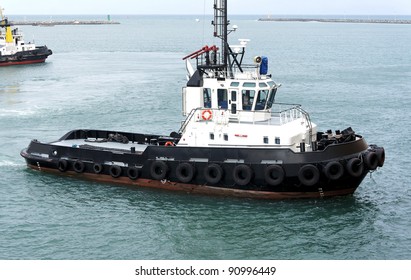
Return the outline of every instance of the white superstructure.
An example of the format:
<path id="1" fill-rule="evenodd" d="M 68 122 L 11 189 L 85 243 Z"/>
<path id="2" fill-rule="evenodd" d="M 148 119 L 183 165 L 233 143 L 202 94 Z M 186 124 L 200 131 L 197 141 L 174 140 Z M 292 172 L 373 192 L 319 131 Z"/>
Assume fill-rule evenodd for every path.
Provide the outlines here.
<path id="1" fill-rule="evenodd" d="M 316 140 L 316 125 L 311 122 L 307 113 L 298 105 L 274 103 L 277 90 L 281 85 L 275 83 L 269 75 L 260 74 L 261 58 L 256 58 L 253 67 L 242 72 L 232 73 L 230 78 L 224 78 L 231 75 L 224 74 L 220 77 L 213 69 L 204 71 L 201 80 L 194 86 L 190 86 L 190 80 L 188 86 L 183 88 L 183 115 L 187 117 L 181 129 L 182 137 L 177 146 L 204 146 L 237 147 L 288 148 L 294 151 L 312 151 L 311 143 Z M 188 66 L 187 70 L 189 79 L 196 79 L 192 67 Z"/>
<path id="2" fill-rule="evenodd" d="M 0 55 L 13 55 L 19 52 L 34 50 L 36 49 L 36 47 L 34 43 L 25 43 L 24 38 L 23 40 L 23 35 L 18 28 L 11 29 L 10 27 L 6 27 L 4 31 L 0 29 Z"/>

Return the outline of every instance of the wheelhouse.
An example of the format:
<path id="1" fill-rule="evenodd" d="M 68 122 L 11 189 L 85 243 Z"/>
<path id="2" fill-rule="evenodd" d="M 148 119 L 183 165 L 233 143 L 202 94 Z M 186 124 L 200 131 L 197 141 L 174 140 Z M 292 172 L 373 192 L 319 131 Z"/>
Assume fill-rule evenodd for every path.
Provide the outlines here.
<path id="1" fill-rule="evenodd" d="M 250 80 L 240 81 L 236 80 L 218 81 L 214 79 L 209 80 L 205 79 L 203 87 L 183 87 L 183 116 L 189 114 L 192 110 L 197 108 L 212 109 L 221 109 L 230 111 L 231 114 L 235 114 L 239 111 L 247 111 L 251 112 L 260 111 L 267 111 L 271 109 L 275 100 L 278 85 L 273 80 Z"/>

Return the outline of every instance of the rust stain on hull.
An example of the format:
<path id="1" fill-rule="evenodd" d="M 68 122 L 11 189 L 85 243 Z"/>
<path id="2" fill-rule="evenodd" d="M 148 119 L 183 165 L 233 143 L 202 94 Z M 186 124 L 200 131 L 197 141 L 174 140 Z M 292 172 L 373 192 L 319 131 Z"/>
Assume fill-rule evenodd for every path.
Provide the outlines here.
<path id="1" fill-rule="evenodd" d="M 160 181 L 140 178 L 135 180 L 132 180 L 127 177 L 114 178 L 110 175 L 87 173 L 78 173 L 71 171 L 62 172 L 56 169 L 35 166 L 28 164 L 30 168 L 50 173 L 88 180 L 96 182 L 118 184 L 136 187 L 152 188 L 184 192 L 192 194 L 214 195 L 217 196 L 236 197 L 262 199 L 275 200 L 287 199 L 316 198 L 339 196 L 353 194 L 356 188 L 343 189 L 331 191 L 305 192 L 273 192 L 263 191 L 243 190 L 217 187 L 205 185 L 198 185 L 173 182 L 166 180 Z"/>

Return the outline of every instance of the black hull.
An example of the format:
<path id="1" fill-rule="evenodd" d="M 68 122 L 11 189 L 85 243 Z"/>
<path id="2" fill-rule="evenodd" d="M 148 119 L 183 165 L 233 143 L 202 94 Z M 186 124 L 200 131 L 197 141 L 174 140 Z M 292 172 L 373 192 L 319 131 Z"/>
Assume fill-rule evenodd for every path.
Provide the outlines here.
<path id="1" fill-rule="evenodd" d="M 42 47 L 36 47 L 36 49 L 35 50 L 25 51 L 19 52 L 13 55 L 0 55 L 0 66 L 22 65 L 26 64 L 43 63 L 48 57 L 48 56 L 52 55 L 52 51 L 45 46 L 40 46 Z"/>
<path id="2" fill-rule="evenodd" d="M 41 143 L 35 140 L 30 143 L 29 147 L 21 152 L 29 167 L 38 170 L 102 182 L 115 183 L 143 187 L 150 187 L 196 193 L 271 199 L 300 198 L 312 198 L 353 194 L 369 171 L 383 165 L 384 159 L 384 149 L 374 146 L 369 146 L 364 139 L 359 137 L 352 141 L 327 146 L 325 149 L 312 152 L 294 152 L 288 149 L 258 148 L 220 148 L 168 146 L 164 144 L 172 142 L 174 138 L 149 135 L 119 132 L 135 144 L 148 144 L 144 151 L 112 149 L 101 149 L 87 145 L 70 147 L 47 143 Z M 90 138 L 106 138 L 115 131 L 77 130 L 66 134 L 59 141 Z"/>

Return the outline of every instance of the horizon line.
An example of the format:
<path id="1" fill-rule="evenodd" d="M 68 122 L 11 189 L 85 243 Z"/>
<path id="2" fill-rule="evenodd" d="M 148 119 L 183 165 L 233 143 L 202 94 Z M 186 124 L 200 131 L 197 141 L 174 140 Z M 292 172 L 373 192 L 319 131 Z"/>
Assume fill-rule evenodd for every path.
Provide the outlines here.
<path id="1" fill-rule="evenodd" d="M 327 13 L 312 14 L 314 13 L 304 14 L 279 13 L 273 14 L 261 14 L 255 13 L 257 14 L 232 14 L 228 16 L 259 16 L 263 15 L 267 17 L 274 16 L 411 16 L 411 14 L 395 14 L 391 13 L 383 14 L 369 13 L 371 14 L 355 13 L 349 13 L 337 14 Z M 22 14 L 9 14 L 5 16 L 9 16 L 11 15 L 18 16 L 47 16 L 54 15 L 58 16 L 73 15 L 92 15 L 105 16 L 109 15 L 126 16 L 134 16 L 134 15 L 138 16 L 143 15 L 152 16 L 156 15 L 161 16 L 204 16 L 204 14 L 166 14 L 158 13 L 154 14 L 146 13 L 137 14 L 117 13 L 103 13 L 105 14 L 100 13 L 96 14 L 92 13 L 74 13 L 52 14 Z M 206 16 L 213 16 L 213 14 L 206 14 Z"/>

